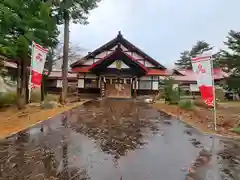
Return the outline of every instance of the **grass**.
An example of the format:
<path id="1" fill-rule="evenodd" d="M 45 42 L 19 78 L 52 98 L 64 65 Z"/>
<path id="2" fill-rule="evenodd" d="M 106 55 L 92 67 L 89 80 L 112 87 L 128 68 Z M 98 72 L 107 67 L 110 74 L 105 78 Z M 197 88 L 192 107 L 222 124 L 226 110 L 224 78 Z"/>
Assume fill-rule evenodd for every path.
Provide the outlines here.
<path id="1" fill-rule="evenodd" d="M 31 102 L 35 103 L 40 102 L 41 102 L 41 93 L 40 89 L 35 89 L 37 90 L 33 90 L 31 94 Z M 59 95 L 49 94 L 48 93 L 45 97 L 45 101 L 59 101 Z"/>
<path id="2" fill-rule="evenodd" d="M 235 127 L 231 129 L 231 131 L 236 133 L 240 134 L 240 127 Z"/>
<path id="3" fill-rule="evenodd" d="M 16 93 L 10 92 L 6 92 L 4 93 L 0 93 L 0 108 L 9 106 L 16 103 L 16 99 L 17 99 Z"/>
<path id="4" fill-rule="evenodd" d="M 13 105 L 17 103 L 17 97 L 16 92 L 4 92 L 0 93 L 0 108 L 8 107 Z M 41 91 L 38 89 L 34 90 L 33 90 L 31 94 L 31 102 L 34 103 L 40 103 L 41 101 Z M 49 94 L 48 93 L 45 97 L 45 102 L 53 101 L 58 102 L 59 100 L 59 95 Z"/>
<path id="5" fill-rule="evenodd" d="M 178 104 L 178 105 L 180 108 L 189 110 L 193 108 L 194 105 L 191 100 L 180 100 Z"/>

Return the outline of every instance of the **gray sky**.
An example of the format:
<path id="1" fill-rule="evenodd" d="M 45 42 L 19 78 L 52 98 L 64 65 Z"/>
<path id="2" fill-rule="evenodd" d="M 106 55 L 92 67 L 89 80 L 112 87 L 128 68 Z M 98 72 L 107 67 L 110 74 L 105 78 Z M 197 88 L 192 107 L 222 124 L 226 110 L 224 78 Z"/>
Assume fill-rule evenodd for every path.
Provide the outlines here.
<path id="1" fill-rule="evenodd" d="M 223 42 L 227 34 L 230 29 L 240 31 L 240 13 L 239 9 L 240 5 L 240 0 L 154 0 L 102 0 L 98 8 L 92 11 L 89 17 L 89 25 L 85 26 L 75 24 L 71 26 L 70 40 L 73 46 L 80 46 L 89 51 L 91 51 L 112 39 L 117 35 L 118 31 L 122 31 L 123 36 L 148 54 L 164 65 L 171 67 L 172 65 L 179 57 L 180 52 L 184 50 L 189 50 L 197 40 L 204 40 L 217 48 L 215 49 L 223 48 Z"/>

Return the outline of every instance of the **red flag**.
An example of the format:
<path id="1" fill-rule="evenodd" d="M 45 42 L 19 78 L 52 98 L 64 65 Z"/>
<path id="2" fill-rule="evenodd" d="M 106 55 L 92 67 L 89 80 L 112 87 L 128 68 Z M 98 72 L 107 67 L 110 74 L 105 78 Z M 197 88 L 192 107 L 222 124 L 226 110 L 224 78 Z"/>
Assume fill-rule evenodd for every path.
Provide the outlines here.
<path id="1" fill-rule="evenodd" d="M 211 61 L 211 56 L 202 56 L 200 57 L 192 58 L 192 62 L 193 70 L 197 75 L 197 83 L 201 93 L 202 98 L 207 105 L 213 107 L 214 105 L 214 101 L 213 88 L 214 88 L 212 72 Z"/>

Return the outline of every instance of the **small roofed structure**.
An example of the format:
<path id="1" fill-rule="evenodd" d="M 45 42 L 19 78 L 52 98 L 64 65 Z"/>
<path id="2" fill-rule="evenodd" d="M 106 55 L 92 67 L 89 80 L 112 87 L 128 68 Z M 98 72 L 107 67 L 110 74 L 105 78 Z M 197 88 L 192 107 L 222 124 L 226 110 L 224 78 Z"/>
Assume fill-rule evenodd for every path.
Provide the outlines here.
<path id="1" fill-rule="evenodd" d="M 2 55 L 0 55 L 0 66 L 1 66 L 7 69 L 16 69 L 17 67 L 17 65 L 14 61 L 14 60 L 9 59 L 6 57 Z"/>
<path id="2" fill-rule="evenodd" d="M 49 75 L 47 81 L 47 91 L 53 93 L 57 93 L 61 92 L 62 88 L 62 71 L 52 71 Z M 71 72 L 72 71 L 68 72 L 68 85 L 69 87 L 76 86 L 77 88 L 77 73 Z"/>
<path id="3" fill-rule="evenodd" d="M 10 81 L 14 82 L 17 74 L 17 66 L 16 61 L 13 60 L 6 57 L 2 55 L 0 55 L 0 66 L 1 72 L 7 76 Z"/>

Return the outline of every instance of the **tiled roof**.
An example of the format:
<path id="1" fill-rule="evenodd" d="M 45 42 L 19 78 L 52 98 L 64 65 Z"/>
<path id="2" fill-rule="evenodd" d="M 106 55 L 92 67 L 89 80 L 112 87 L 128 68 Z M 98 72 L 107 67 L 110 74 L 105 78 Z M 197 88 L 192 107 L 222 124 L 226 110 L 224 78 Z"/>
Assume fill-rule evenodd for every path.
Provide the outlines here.
<path id="1" fill-rule="evenodd" d="M 191 70 L 177 70 L 182 74 L 184 75 L 182 76 L 173 76 L 175 80 L 182 81 L 196 81 L 197 78 L 196 73 L 195 73 Z M 213 71 L 214 75 L 214 79 L 217 80 L 223 79 L 228 77 L 229 75 L 222 70 L 223 69 L 218 68 L 214 68 Z"/>
<path id="2" fill-rule="evenodd" d="M 125 46 L 130 50 L 136 52 L 147 59 L 148 61 L 156 66 L 161 68 L 162 69 L 167 69 L 157 61 L 151 57 L 134 45 L 122 36 L 121 32 L 119 32 L 118 36 L 112 40 L 102 46 L 98 48 L 81 59 L 72 64 L 71 65 L 72 68 L 76 67 L 80 65 L 82 65 L 83 62 L 90 58 L 92 58 L 96 56 L 98 54 L 104 51 L 113 47 L 119 43 Z"/>
<path id="3" fill-rule="evenodd" d="M 165 76 L 170 75 L 167 71 L 167 70 L 153 69 L 148 69 L 148 71 L 147 75 L 154 75 Z"/>
<path id="4" fill-rule="evenodd" d="M 62 71 L 52 71 L 50 75 L 49 74 L 49 78 L 55 79 L 56 77 L 56 79 L 61 78 L 62 78 Z M 69 79 L 73 78 L 72 79 L 77 78 L 77 73 L 69 72 L 68 74 L 68 78 L 71 78 Z"/>
<path id="5" fill-rule="evenodd" d="M 83 66 L 85 67 L 73 68 L 72 71 L 74 72 L 85 73 L 89 72 L 90 66 Z"/>

